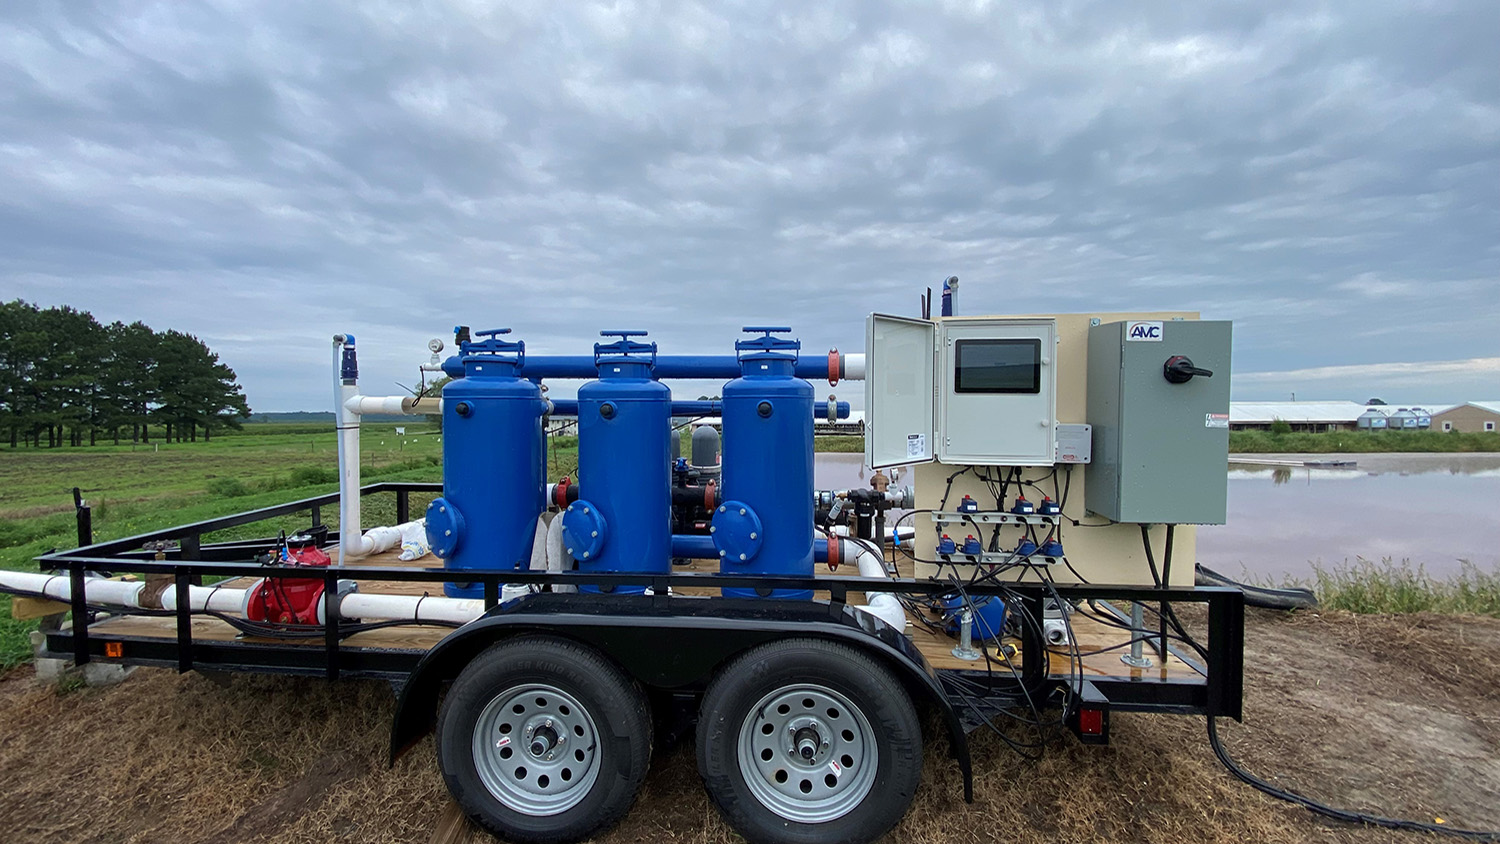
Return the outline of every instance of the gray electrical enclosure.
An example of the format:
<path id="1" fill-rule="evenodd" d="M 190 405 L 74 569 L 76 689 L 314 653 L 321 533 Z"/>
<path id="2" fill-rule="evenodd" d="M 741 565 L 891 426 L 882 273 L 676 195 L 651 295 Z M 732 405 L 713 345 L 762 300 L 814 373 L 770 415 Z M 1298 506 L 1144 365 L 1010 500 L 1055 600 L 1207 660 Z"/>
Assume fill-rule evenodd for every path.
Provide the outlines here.
<path id="1" fill-rule="evenodd" d="M 1091 326 L 1088 339 L 1087 418 L 1093 429 L 1093 459 L 1085 468 L 1087 510 L 1117 522 L 1165 524 L 1223 524 L 1226 518 L 1231 348 L 1231 324 L 1226 321 L 1134 320 Z"/>

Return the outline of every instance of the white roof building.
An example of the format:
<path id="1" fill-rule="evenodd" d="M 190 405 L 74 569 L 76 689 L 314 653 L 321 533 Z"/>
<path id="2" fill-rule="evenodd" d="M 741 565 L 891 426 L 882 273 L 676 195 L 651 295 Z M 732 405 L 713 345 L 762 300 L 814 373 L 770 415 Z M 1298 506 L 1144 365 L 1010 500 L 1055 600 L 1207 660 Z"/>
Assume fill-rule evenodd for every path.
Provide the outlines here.
<path id="1" fill-rule="evenodd" d="M 1350 401 L 1311 401 L 1307 402 L 1232 402 L 1230 408 L 1230 426 L 1266 426 L 1279 419 L 1295 426 L 1304 425 L 1329 425 L 1352 426 L 1361 415 L 1370 408 L 1363 404 Z"/>

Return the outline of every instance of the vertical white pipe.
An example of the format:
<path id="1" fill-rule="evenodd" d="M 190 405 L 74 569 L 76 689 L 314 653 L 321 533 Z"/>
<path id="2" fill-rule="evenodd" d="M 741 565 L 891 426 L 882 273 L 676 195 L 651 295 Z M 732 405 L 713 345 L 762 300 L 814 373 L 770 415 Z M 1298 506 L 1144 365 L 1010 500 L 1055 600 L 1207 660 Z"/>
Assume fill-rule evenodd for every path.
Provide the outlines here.
<path id="1" fill-rule="evenodd" d="M 346 409 L 341 401 L 338 412 L 340 463 L 340 565 L 346 557 L 355 558 L 366 556 L 369 552 L 361 530 L 361 505 L 360 426 L 361 416 Z M 345 401 L 357 394 L 357 386 L 341 384 L 340 391 Z"/>
<path id="2" fill-rule="evenodd" d="M 335 389 L 335 405 L 340 485 L 340 526 L 339 565 L 350 559 L 365 556 L 370 552 L 372 544 L 365 541 L 360 528 L 360 468 L 359 435 L 360 415 L 350 408 L 350 400 L 358 395 L 358 385 L 343 382 L 341 354 L 346 340 L 345 335 L 334 335 L 333 374 Z"/>

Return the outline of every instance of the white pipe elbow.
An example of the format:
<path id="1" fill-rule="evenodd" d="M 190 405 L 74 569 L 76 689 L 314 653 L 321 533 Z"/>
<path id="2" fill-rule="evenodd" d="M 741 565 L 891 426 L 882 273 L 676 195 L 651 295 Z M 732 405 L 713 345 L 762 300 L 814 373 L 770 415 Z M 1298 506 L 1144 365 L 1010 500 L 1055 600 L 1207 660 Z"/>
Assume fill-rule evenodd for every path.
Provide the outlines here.
<path id="1" fill-rule="evenodd" d="M 899 632 L 904 632 L 907 621 L 905 609 L 894 595 L 889 593 L 867 594 L 867 604 L 854 608 L 884 622 Z M 840 551 L 844 559 L 852 559 L 861 577 L 889 580 L 884 561 L 874 554 L 864 544 L 847 540 L 840 540 Z"/>

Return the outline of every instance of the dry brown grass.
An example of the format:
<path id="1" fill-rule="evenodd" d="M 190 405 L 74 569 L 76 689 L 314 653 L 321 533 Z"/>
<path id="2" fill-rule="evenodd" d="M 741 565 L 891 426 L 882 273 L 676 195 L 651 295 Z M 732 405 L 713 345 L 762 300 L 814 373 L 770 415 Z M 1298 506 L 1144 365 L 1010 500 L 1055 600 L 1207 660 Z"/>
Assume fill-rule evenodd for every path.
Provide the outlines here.
<path id="1" fill-rule="evenodd" d="M 383 684 L 244 676 L 221 687 L 203 676 L 144 670 L 119 688 L 65 692 L 36 684 L 27 667 L 0 678 L 0 813 L 10 842 L 164 841 L 391 842 L 430 841 L 449 804 L 428 741 L 389 769 L 383 759 L 394 696 Z M 1247 724 L 1223 730 L 1231 750 L 1252 770 L 1341 805 L 1443 819 L 1458 825 L 1500 827 L 1494 783 L 1500 782 L 1500 621 L 1478 618 L 1255 614 L 1247 632 Z M 1410 836 L 1321 822 L 1306 812 L 1269 799 L 1230 778 L 1209 753 L 1200 718 L 1116 714 L 1113 746 L 1093 749 L 1065 740 L 1038 763 L 1022 761 L 986 733 L 974 735 L 976 803 L 962 803 L 960 777 L 939 740 L 930 746 L 916 803 L 889 840 L 925 844 L 969 842 L 1149 841 L 1274 842 L 1418 840 Z M 602 842 L 729 842 L 739 840 L 715 814 L 698 781 L 690 742 L 660 751 L 636 807 Z M 489 840 L 470 830 L 458 839 Z"/>

